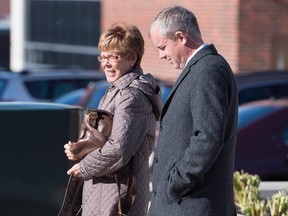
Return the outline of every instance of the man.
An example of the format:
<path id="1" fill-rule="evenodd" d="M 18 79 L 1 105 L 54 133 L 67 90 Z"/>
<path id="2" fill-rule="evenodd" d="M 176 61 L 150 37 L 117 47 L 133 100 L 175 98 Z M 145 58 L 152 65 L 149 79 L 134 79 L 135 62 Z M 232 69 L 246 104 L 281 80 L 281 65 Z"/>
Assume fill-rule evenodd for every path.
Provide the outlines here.
<path id="1" fill-rule="evenodd" d="M 153 174 L 153 189 L 151 206 L 149 210 L 149 216 L 181 216 L 185 215 L 202 216 L 231 216 L 236 214 L 233 196 L 233 185 L 234 157 L 237 129 L 237 110 L 238 106 L 237 89 L 233 73 L 229 65 L 222 56 L 218 54 L 214 46 L 203 42 L 196 18 L 192 12 L 180 6 L 174 6 L 162 10 L 152 22 L 149 32 L 149 37 L 158 49 L 160 59 L 166 59 L 174 68 L 183 70 L 173 87 L 162 110 L 160 126 L 159 142 L 157 146 L 158 157 L 156 157 Z"/>

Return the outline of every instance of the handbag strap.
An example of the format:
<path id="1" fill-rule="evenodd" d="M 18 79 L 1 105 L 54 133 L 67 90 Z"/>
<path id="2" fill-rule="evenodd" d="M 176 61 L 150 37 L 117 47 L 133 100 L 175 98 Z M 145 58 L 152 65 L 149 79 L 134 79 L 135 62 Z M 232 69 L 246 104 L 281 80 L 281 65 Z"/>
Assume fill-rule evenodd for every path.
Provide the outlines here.
<path id="1" fill-rule="evenodd" d="M 122 211 L 121 200 L 121 196 L 120 189 L 121 191 L 121 186 L 118 180 L 117 174 L 115 173 L 114 175 L 118 190 L 118 196 L 119 194 L 118 201 L 118 208 L 117 215 L 120 216 L 124 216 L 123 212 Z"/>
<path id="2" fill-rule="evenodd" d="M 132 157 L 129 162 L 129 177 L 127 180 L 128 189 L 127 190 L 127 196 L 126 203 L 128 203 L 128 208 L 124 211 L 127 213 L 130 209 L 135 199 L 136 194 L 136 190 L 135 177 L 133 173 L 133 157 Z M 125 212 L 124 214 L 123 212 L 121 202 L 121 195 L 120 191 L 121 189 L 121 185 L 119 181 L 118 182 L 118 177 L 117 173 L 114 173 L 114 177 L 117 185 L 119 198 L 118 199 L 118 208 L 117 215 L 120 216 L 126 216 Z"/>
<path id="3" fill-rule="evenodd" d="M 58 216 L 76 216 L 81 214 L 82 208 L 81 203 L 82 205 L 82 199 L 83 179 L 78 178 L 73 176 L 74 175 L 70 175 L 64 197 L 62 205 L 58 214 Z"/>

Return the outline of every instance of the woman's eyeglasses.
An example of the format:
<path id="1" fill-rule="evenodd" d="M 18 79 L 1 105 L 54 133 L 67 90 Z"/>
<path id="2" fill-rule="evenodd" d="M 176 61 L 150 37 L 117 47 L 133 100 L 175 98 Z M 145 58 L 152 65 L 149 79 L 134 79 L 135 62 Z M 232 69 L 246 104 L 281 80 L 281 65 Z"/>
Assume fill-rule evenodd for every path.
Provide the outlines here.
<path id="1" fill-rule="evenodd" d="M 112 55 L 103 56 L 105 55 L 101 56 L 97 56 L 98 61 L 101 62 L 101 63 L 106 61 L 111 62 L 116 62 L 120 60 L 123 55 L 124 54 L 110 54 Z"/>

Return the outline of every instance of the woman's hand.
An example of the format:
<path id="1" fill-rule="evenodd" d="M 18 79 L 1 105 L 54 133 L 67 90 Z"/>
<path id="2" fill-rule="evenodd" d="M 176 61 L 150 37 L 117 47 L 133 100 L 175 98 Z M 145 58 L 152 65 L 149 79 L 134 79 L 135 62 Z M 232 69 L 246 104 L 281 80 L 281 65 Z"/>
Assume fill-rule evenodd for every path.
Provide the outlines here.
<path id="1" fill-rule="evenodd" d="M 68 143 L 64 145 L 64 147 L 65 151 L 64 151 L 68 159 L 71 160 L 75 161 L 79 159 L 75 157 L 75 156 L 70 150 L 72 143 L 69 141 Z"/>
<path id="2" fill-rule="evenodd" d="M 80 164 L 78 163 L 73 166 L 72 167 L 72 168 L 67 171 L 68 176 L 69 175 L 74 175 L 72 176 L 80 178 L 81 177 L 80 168 Z"/>

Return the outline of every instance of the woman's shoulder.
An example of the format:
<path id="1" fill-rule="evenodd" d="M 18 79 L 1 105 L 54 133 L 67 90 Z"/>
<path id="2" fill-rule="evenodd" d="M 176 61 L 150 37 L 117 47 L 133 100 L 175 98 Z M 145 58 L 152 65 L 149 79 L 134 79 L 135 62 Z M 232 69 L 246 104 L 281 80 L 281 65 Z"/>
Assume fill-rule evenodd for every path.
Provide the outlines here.
<path id="1" fill-rule="evenodd" d="M 144 89 L 137 88 L 130 85 L 125 88 L 119 91 L 119 95 L 123 98 L 121 99 L 125 99 L 130 98 L 131 99 L 135 98 L 133 99 L 138 99 L 138 100 L 142 98 L 144 95 L 145 97 L 143 90 Z"/>

